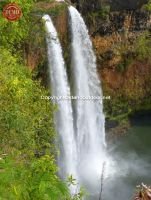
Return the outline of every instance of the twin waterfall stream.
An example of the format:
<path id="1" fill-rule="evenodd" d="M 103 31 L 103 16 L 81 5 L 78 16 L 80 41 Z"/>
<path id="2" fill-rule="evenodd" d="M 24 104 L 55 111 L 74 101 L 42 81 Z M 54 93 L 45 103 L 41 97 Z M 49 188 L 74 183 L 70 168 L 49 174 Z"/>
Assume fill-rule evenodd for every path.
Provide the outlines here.
<path id="1" fill-rule="evenodd" d="M 58 157 L 58 161 L 60 176 L 65 180 L 70 174 L 76 179 L 79 184 L 87 188 L 91 194 L 94 190 L 98 193 L 101 186 L 101 177 L 103 162 L 104 164 L 106 158 L 105 151 L 105 119 L 103 111 L 102 99 L 98 100 L 82 100 L 84 99 L 72 100 L 70 98 L 67 100 L 59 100 L 55 101 L 58 108 L 55 114 L 55 126 L 59 136 L 56 142 L 60 150 L 60 154 Z M 51 93 L 54 96 L 61 97 L 59 96 L 68 97 L 72 96 L 83 97 L 102 97 L 101 85 L 97 74 L 96 63 L 96 59 L 93 50 L 92 44 L 85 24 L 79 12 L 73 7 L 69 5 L 69 16 L 71 40 L 71 65 L 72 81 L 69 85 L 69 80 L 67 74 L 61 46 L 57 34 L 56 30 L 51 19 L 48 15 L 44 15 L 43 18 L 45 24 L 47 35 L 46 40 L 47 38 L 48 57 L 49 65 Z M 71 193 L 75 193 L 75 187 L 71 188 Z"/>

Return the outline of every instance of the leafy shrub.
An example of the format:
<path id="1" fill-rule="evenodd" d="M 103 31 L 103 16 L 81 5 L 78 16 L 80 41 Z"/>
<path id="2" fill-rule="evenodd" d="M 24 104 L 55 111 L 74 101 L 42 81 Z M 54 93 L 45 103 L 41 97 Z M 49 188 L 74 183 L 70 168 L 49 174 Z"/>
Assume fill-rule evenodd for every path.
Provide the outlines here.
<path id="1" fill-rule="evenodd" d="M 101 18 L 103 20 L 107 20 L 109 16 L 110 12 L 110 6 L 103 6 L 101 9 L 95 12 L 90 12 L 88 13 L 88 17 L 92 22 L 94 26 L 95 24 L 95 22 L 97 18 Z"/>
<path id="2" fill-rule="evenodd" d="M 28 69 L 17 62 L 17 58 L 11 56 L 9 52 L 1 48 L 0 53 L 0 91 L 2 95 L 0 101 L 1 105 L 0 120 L 1 121 L 0 136 L 1 143 L 0 146 L 7 144 L 8 141 L 10 146 L 14 146 L 18 149 L 36 149 L 43 150 L 50 146 L 50 141 L 53 141 L 54 137 L 53 113 L 54 109 L 50 102 L 41 100 L 41 96 L 49 94 L 37 81 L 32 81 L 31 74 Z"/>
<path id="3" fill-rule="evenodd" d="M 110 11 L 110 6 L 108 5 L 104 6 L 103 6 L 100 11 L 99 14 L 100 17 L 104 19 L 107 19 L 109 17 Z"/>
<path id="4" fill-rule="evenodd" d="M 146 3 L 144 7 L 147 11 L 151 12 L 151 0 L 149 0 L 147 4 Z"/>
<path id="5" fill-rule="evenodd" d="M 70 198 L 69 191 L 66 184 L 61 181 L 56 174 L 57 172 L 57 167 L 56 167 L 54 158 L 52 156 L 46 155 L 40 158 L 32 159 L 29 161 L 22 159 L 21 155 L 19 155 L 17 151 L 19 161 L 14 161 L 14 158 L 9 156 L 10 157 L 6 156 L 2 158 L 1 157 L 0 164 L 1 172 L 0 181 L 1 185 L 0 186 L 0 199 L 29 200 L 44 200 L 53 199 L 51 200 L 65 199 Z"/>
<path id="6" fill-rule="evenodd" d="M 1 43 L 0 46 L 3 46 L 11 50 L 11 51 L 15 51 L 18 49 L 20 49 L 20 47 L 22 44 L 23 40 L 24 40 L 27 38 L 29 30 L 30 25 L 29 27 L 30 12 L 32 8 L 34 0 L 8 0 L 4 2 L 6 3 L 5 4 L 3 3 L 1 7 L 0 5 L 0 9 L 2 10 L 4 5 L 8 3 L 16 3 L 21 7 L 23 15 L 22 16 L 20 20 L 13 22 L 9 21 L 2 16 L 2 12 L 0 12 L 0 28 L 1 26 L 0 33 L 0 39 Z"/>
<path id="7" fill-rule="evenodd" d="M 28 69 L 20 64 L 18 58 L 13 56 L 7 50 L 0 48 L 0 92 L 2 95 L 0 99 L 0 110 L 1 108 L 0 117 L 0 200 L 8 199 L 13 200 L 46 200 L 50 199 L 55 200 L 61 199 L 64 200 L 80 200 L 83 194 L 82 190 L 72 197 L 71 198 L 67 184 L 60 180 L 57 174 L 58 170 L 54 156 L 56 153 L 56 149 L 54 145 L 54 140 L 55 134 L 53 120 L 53 113 L 55 109 L 53 105 L 48 101 L 41 100 L 41 96 L 48 95 L 48 92 L 41 86 L 39 82 L 32 80 L 32 75 Z"/>
<path id="8" fill-rule="evenodd" d="M 141 60 L 148 59 L 150 59 L 151 53 L 151 38 L 149 33 L 147 32 L 144 33 L 140 36 L 138 38 L 136 42 L 136 47 L 135 45 L 137 56 L 138 54 L 138 58 Z"/>

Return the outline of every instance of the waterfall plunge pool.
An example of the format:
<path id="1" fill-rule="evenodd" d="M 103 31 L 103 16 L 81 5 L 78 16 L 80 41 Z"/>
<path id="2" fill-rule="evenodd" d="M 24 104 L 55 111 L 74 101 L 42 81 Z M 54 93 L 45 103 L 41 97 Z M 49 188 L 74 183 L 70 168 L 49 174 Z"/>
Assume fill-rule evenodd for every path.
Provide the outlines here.
<path id="1" fill-rule="evenodd" d="M 109 157 L 106 169 L 105 168 L 104 176 L 102 196 L 102 200 L 129 200 L 133 199 L 136 191 L 136 187 L 142 183 L 146 184 L 151 185 L 151 115 L 146 115 L 142 116 L 139 116 L 132 121 L 132 125 L 127 134 L 121 137 L 117 138 L 118 139 L 108 146 L 108 155 Z M 90 196 L 86 199 L 93 200 L 99 200 L 99 191 L 90 191 L 95 194 Z M 101 187 L 101 179 L 100 181 L 100 189 Z"/>

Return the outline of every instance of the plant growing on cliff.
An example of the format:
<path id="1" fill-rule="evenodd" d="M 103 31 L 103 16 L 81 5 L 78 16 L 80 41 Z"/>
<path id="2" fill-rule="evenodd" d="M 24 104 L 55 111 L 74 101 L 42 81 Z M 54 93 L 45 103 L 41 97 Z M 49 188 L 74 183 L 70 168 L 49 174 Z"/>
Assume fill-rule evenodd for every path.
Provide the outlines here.
<path id="1" fill-rule="evenodd" d="M 90 19 L 93 23 L 94 24 L 95 24 L 96 18 L 100 18 L 104 20 L 107 20 L 109 16 L 110 10 L 110 6 L 103 6 L 101 9 L 95 12 L 92 12 L 88 13 L 88 15 Z"/>
<path id="2" fill-rule="evenodd" d="M 146 10 L 150 12 L 151 12 L 151 0 L 149 0 L 147 4 L 146 3 L 144 7 L 145 9 Z"/>
<path id="3" fill-rule="evenodd" d="M 136 42 L 136 47 L 135 45 L 136 52 L 138 59 L 143 60 L 149 59 L 150 61 L 151 51 L 151 40 L 150 33 L 148 32 L 146 32 L 144 33 L 138 37 L 138 38 Z"/>
<path id="4" fill-rule="evenodd" d="M 106 20 L 107 19 L 108 19 L 110 11 L 110 6 L 108 5 L 104 6 L 102 6 L 101 11 L 100 9 L 99 15 L 101 18 Z"/>

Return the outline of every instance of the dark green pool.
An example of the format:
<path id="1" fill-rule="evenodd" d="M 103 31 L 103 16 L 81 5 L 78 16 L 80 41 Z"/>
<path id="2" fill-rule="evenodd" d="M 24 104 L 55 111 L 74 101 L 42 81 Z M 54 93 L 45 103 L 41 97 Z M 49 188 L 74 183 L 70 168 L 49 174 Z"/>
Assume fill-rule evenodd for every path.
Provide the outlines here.
<path id="1" fill-rule="evenodd" d="M 104 181 L 104 187 L 102 196 L 102 200 L 131 200 L 135 192 L 135 187 L 143 182 L 143 183 L 151 185 L 151 115 L 146 115 L 144 116 L 139 116 L 131 121 L 131 125 L 132 124 L 131 128 L 126 135 L 118 139 L 108 148 L 109 154 L 112 158 L 114 164 L 111 164 L 107 170 L 111 170 L 106 172 L 107 177 Z"/>

